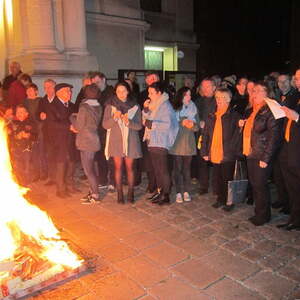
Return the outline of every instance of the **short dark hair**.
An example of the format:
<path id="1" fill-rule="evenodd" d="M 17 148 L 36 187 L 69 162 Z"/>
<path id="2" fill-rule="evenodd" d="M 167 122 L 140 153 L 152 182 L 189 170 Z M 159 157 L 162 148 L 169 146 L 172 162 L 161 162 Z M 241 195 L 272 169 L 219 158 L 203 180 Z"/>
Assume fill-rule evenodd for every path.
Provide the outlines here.
<path id="1" fill-rule="evenodd" d="M 38 91 L 38 86 L 36 84 L 32 83 L 31 83 L 27 86 L 26 90 L 30 88 L 32 88 L 36 91 Z"/>
<path id="2" fill-rule="evenodd" d="M 200 83 L 201 86 L 204 81 L 209 81 L 215 86 L 216 86 L 216 82 L 210 77 L 205 77 L 207 78 L 202 79 Z"/>
<path id="3" fill-rule="evenodd" d="M 31 79 L 30 75 L 26 74 L 27 73 L 23 73 L 19 76 L 19 80 L 22 80 L 27 81 L 31 83 L 32 83 L 32 79 Z"/>
<path id="4" fill-rule="evenodd" d="M 85 100 L 86 99 L 98 99 L 101 93 L 99 87 L 94 83 L 86 86 L 85 86 L 83 90 Z"/>
<path id="5" fill-rule="evenodd" d="M 157 92 L 164 93 L 165 91 L 165 85 L 161 82 L 160 81 L 152 83 L 149 87 L 148 85 L 148 89 L 151 88 L 155 89 L 156 92 L 159 93 Z"/>
<path id="6" fill-rule="evenodd" d="M 215 92 L 226 93 L 228 94 L 231 99 L 232 97 L 232 93 L 230 89 L 223 87 L 218 88 Z"/>
<path id="7" fill-rule="evenodd" d="M 159 72 L 153 71 L 147 71 L 145 75 L 145 78 L 151 75 L 156 75 L 160 80 L 160 77 L 158 73 Z"/>
<path id="8" fill-rule="evenodd" d="M 97 71 L 91 71 L 87 74 L 89 74 L 89 78 L 92 79 L 96 77 L 97 76 L 102 79 L 106 79 L 106 77 L 104 73 Z"/>
<path id="9" fill-rule="evenodd" d="M 26 106 L 22 104 L 18 104 L 15 109 L 17 111 L 18 108 L 24 108 L 28 113 L 28 110 Z"/>
<path id="10" fill-rule="evenodd" d="M 129 95 L 131 93 L 131 89 L 129 85 L 126 81 L 120 81 L 116 83 L 114 89 L 115 93 L 117 89 L 119 86 L 122 86 L 126 88 L 128 92 Z"/>

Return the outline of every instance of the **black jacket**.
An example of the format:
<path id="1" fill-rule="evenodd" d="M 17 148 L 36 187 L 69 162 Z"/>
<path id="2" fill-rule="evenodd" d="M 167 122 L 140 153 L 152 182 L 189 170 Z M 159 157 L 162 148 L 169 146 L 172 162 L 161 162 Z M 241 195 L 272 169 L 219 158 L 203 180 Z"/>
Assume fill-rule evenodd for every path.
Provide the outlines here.
<path id="1" fill-rule="evenodd" d="M 289 167 L 296 168 L 300 169 L 300 158 L 299 154 L 300 148 L 300 120 L 296 121 L 298 122 L 293 121 L 291 125 L 290 132 L 290 141 L 288 142 L 284 141 L 279 154 L 279 159 L 285 163 L 287 163 Z M 283 134 L 284 136 L 285 132 L 288 120 L 289 119 L 285 118 L 283 129 Z M 293 108 L 296 110 L 299 114 L 300 112 L 300 103 L 298 103 L 296 107 Z"/>
<path id="2" fill-rule="evenodd" d="M 48 112 L 47 116 L 49 127 L 48 133 L 50 138 L 56 154 L 56 158 L 57 162 L 64 162 L 68 157 L 71 161 L 75 159 L 75 137 L 74 133 L 70 131 L 70 126 L 71 124 L 69 119 L 70 115 L 74 112 L 74 104 L 70 102 L 68 107 L 65 107 L 63 103 L 56 97 L 55 97 L 51 104 L 50 108 Z"/>
<path id="3" fill-rule="evenodd" d="M 279 147 L 282 140 L 280 121 L 275 119 L 271 111 L 267 105 L 264 105 L 259 111 L 256 116 L 254 122 L 251 137 L 251 146 L 252 150 L 250 154 L 247 158 L 250 159 L 256 159 L 264 162 L 269 163 L 273 157 Z"/>
<path id="4" fill-rule="evenodd" d="M 239 144 L 241 135 L 240 130 L 238 123 L 241 117 L 237 112 L 229 108 L 225 114 L 221 117 L 222 123 L 223 150 L 223 161 L 221 162 L 235 161 L 239 153 L 237 153 L 238 147 L 237 145 Z M 200 149 L 201 156 L 210 156 L 210 152 L 216 119 L 215 113 L 210 113 L 207 118 L 202 137 L 201 150 Z"/>
<path id="5" fill-rule="evenodd" d="M 281 93 L 280 92 L 279 98 L 280 98 L 278 102 L 282 105 L 292 109 L 296 109 L 295 108 L 300 98 L 300 92 L 297 90 L 293 88 L 292 87 L 288 93 L 284 95 Z"/>

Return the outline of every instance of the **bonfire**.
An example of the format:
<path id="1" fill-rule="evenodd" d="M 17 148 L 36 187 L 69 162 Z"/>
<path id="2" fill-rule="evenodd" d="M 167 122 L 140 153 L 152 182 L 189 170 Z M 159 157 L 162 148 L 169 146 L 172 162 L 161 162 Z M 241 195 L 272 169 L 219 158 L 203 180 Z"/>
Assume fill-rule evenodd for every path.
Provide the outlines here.
<path id="1" fill-rule="evenodd" d="M 70 249 L 68 244 L 61 239 L 59 232 L 47 214 L 36 206 L 28 202 L 24 196 L 28 191 L 26 188 L 19 186 L 14 176 L 10 160 L 7 142 L 7 135 L 4 121 L 0 120 L 0 186 L 1 191 L 0 208 L 0 299 L 10 295 L 15 295 L 19 292 L 35 285 L 47 281 L 52 277 L 65 271 L 78 269 L 83 263 L 82 259 Z"/>

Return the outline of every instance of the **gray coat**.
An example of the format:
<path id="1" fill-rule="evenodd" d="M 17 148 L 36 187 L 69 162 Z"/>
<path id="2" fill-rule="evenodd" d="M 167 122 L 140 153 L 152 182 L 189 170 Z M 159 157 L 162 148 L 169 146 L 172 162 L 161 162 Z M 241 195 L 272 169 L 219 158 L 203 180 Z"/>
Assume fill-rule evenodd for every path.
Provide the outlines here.
<path id="1" fill-rule="evenodd" d="M 169 151 L 170 154 L 173 155 L 188 156 L 192 156 L 197 154 L 196 141 L 195 132 L 199 131 L 199 118 L 198 113 L 195 118 L 196 118 L 196 122 L 194 124 L 193 128 L 189 129 L 183 126 L 182 127 L 182 123 L 183 117 L 179 122 L 179 130 L 175 141 L 172 147 Z"/>
<path id="2" fill-rule="evenodd" d="M 105 108 L 104 113 L 103 120 L 102 124 L 104 129 L 110 129 L 110 137 L 107 142 L 108 152 L 108 157 L 124 157 L 123 148 L 123 140 L 121 130 L 117 122 L 113 119 L 112 114 L 112 106 L 108 104 Z M 134 159 L 142 157 L 141 144 L 138 131 L 142 129 L 142 124 L 141 111 L 139 107 L 132 120 L 129 120 L 128 129 L 129 127 L 128 142 L 128 154 L 127 156 Z"/>
<path id="3" fill-rule="evenodd" d="M 73 126 L 78 132 L 76 135 L 76 147 L 81 151 L 86 151 L 95 152 L 99 151 L 101 147 L 100 144 L 99 135 L 98 131 L 102 113 L 102 108 L 100 104 L 96 100 L 94 101 L 90 99 L 85 99 L 80 105 L 78 114 L 73 114 L 70 116 L 70 120 Z M 94 104 L 94 105 L 87 104 L 90 102 Z"/>

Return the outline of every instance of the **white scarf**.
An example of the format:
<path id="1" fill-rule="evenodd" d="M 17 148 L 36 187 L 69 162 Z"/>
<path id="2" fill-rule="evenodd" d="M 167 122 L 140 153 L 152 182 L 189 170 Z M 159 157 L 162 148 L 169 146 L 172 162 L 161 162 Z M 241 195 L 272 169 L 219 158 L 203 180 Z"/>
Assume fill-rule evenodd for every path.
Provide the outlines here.
<path id="1" fill-rule="evenodd" d="M 129 133 L 129 129 L 121 119 L 118 119 L 117 122 L 122 134 L 123 154 L 126 156 L 128 156 L 128 145 L 129 139 L 128 141 Z M 105 156 L 107 160 L 109 159 L 108 150 L 109 143 L 110 139 L 111 129 L 108 129 L 107 132 L 106 139 L 105 152 Z M 131 120 L 133 119 L 138 109 L 138 105 L 134 105 L 133 107 L 129 109 L 127 113 L 128 115 L 128 119 Z M 110 107 L 112 108 L 111 115 L 113 116 L 116 111 L 116 107 L 112 106 Z"/>

